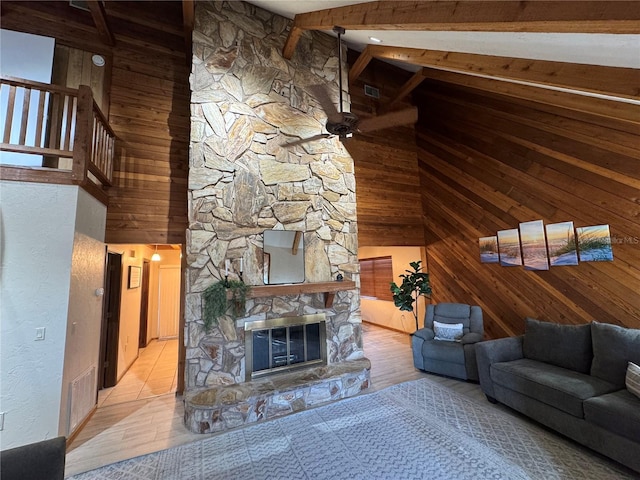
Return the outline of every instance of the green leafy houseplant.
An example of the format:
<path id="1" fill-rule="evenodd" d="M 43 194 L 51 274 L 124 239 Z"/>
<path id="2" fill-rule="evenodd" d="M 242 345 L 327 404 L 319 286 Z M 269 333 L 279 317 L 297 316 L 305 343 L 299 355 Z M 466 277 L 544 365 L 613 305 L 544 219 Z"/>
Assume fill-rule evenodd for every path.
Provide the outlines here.
<path id="1" fill-rule="evenodd" d="M 251 288 L 242 281 L 236 280 L 220 280 L 207 288 L 203 293 L 204 306 L 203 319 L 205 330 L 208 333 L 212 327 L 218 323 L 218 319 L 223 315 L 231 308 L 231 314 L 234 319 L 245 314 L 246 297 Z M 231 299 L 227 299 L 227 290 L 231 290 Z"/>
<path id="2" fill-rule="evenodd" d="M 395 282 L 391 282 L 390 289 L 393 294 L 394 304 L 402 311 L 409 311 L 413 313 L 416 324 L 416 331 L 418 328 L 418 306 L 416 299 L 421 295 L 428 296 L 432 292 L 429 280 L 429 274 L 421 271 L 421 261 L 409 262 L 414 271 L 406 270 L 407 273 L 399 276 L 403 280 L 399 287 Z"/>

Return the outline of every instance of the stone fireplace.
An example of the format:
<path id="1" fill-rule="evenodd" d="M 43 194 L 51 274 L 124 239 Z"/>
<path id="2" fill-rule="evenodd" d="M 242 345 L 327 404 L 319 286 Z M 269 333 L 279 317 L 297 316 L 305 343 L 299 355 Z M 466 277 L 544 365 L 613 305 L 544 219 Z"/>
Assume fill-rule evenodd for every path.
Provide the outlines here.
<path id="1" fill-rule="evenodd" d="M 261 416 L 247 413 L 262 400 L 276 412 L 284 386 L 247 373 L 246 325 L 259 325 L 272 319 L 320 315 L 325 318 L 326 331 L 321 354 L 327 365 L 318 369 L 311 384 L 296 387 L 288 382 L 289 394 L 329 400 L 356 393 L 368 385 L 368 361 L 363 358 L 359 290 L 354 162 L 337 137 L 290 147 L 282 146 L 287 142 L 321 133 L 327 117 L 312 93 L 313 85 L 325 85 L 338 102 L 338 52 L 335 38 L 318 32 L 304 32 L 292 60 L 285 60 L 281 53 L 292 21 L 242 2 L 200 2 L 196 4 L 191 83 L 191 137 L 189 163 L 189 228 L 187 232 L 186 358 L 186 394 L 197 395 L 208 389 L 236 387 L 242 390 L 241 398 L 250 398 L 242 411 L 244 421 Z M 204 331 L 202 319 L 202 292 L 213 283 L 224 278 L 226 261 L 230 263 L 229 279 L 238 279 L 241 265 L 244 282 L 257 288 L 263 285 L 263 233 L 266 229 L 303 231 L 304 239 L 305 284 L 334 281 L 339 273 L 357 286 L 335 292 L 332 304 L 325 303 L 325 294 L 293 291 L 247 299 L 246 317 L 234 319 L 225 315 L 209 333 Z M 195 431 L 214 431 L 215 414 L 209 411 L 205 428 L 197 412 L 191 420 Z M 328 389 L 317 397 L 320 383 Z M 218 389 L 213 397 L 225 396 Z"/>

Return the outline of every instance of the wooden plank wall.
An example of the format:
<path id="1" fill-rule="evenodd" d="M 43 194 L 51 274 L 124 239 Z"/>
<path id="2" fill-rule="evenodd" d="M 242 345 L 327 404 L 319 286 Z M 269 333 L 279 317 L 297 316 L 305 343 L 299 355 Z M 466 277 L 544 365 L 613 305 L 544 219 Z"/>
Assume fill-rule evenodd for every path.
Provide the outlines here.
<path id="1" fill-rule="evenodd" d="M 107 214 L 106 243 L 184 243 L 187 223 L 187 185 L 189 129 L 189 69 L 185 52 L 181 2 L 146 1 L 142 2 L 125 1 L 105 2 L 108 22 L 115 36 L 116 46 L 110 47 L 101 42 L 90 13 L 70 7 L 67 1 L 12 2 L 4 0 L 2 4 L 2 28 L 55 37 L 57 43 L 107 56 L 112 62 L 109 121 L 117 136 L 117 158 Z"/>
<path id="2" fill-rule="evenodd" d="M 62 85 L 76 89 L 81 85 L 87 85 L 91 87 L 93 92 L 94 100 L 104 115 L 108 117 L 109 111 L 109 86 L 111 74 L 110 56 L 109 62 L 100 67 L 95 65 L 92 61 L 93 52 L 58 44 L 55 47 L 52 81 L 53 84 Z"/>
<path id="3" fill-rule="evenodd" d="M 408 126 L 382 130 L 366 134 L 357 134 L 344 145 L 354 160 L 358 222 L 358 240 L 360 246 L 423 246 L 424 235 L 414 126 Z M 377 114 L 381 106 L 393 99 L 397 91 L 412 74 L 379 61 L 373 60 L 357 80 L 349 88 L 351 99 L 351 111 L 362 118 Z M 364 95 L 364 84 L 372 85 L 380 90 L 380 101 Z M 396 109 L 406 108 L 410 103 L 400 102 Z M 352 64 L 357 56 L 349 56 Z"/>
<path id="4" fill-rule="evenodd" d="M 596 320 L 640 329 L 640 139 L 638 123 L 585 112 L 592 99 L 578 96 L 575 110 L 505 96 L 447 83 L 433 81 L 424 83 L 414 95 L 422 114 L 417 137 L 428 260 L 433 292 L 432 302 L 458 301 L 482 305 L 487 336 L 495 338 L 523 333 L 525 316 L 565 324 L 580 324 Z M 521 267 L 502 267 L 496 264 L 480 264 L 478 237 L 495 235 L 498 230 L 518 227 L 519 223 L 539 219 L 547 224 L 573 220 L 575 227 L 609 223 L 612 237 L 614 262 L 581 263 L 577 266 L 553 267 L 548 271 L 528 271 Z M 531 89 L 528 97 L 536 98 L 532 87 L 522 87 Z"/>
<path id="5" fill-rule="evenodd" d="M 187 188 L 189 129 L 189 69 L 186 63 L 180 2 L 159 2 L 106 2 L 107 13 L 117 42 L 114 49 L 110 123 L 117 135 L 121 146 L 117 170 L 114 174 L 115 187 L 110 191 L 110 203 L 107 216 L 107 241 L 117 243 L 125 242 L 148 243 L 184 243 L 187 220 Z"/>

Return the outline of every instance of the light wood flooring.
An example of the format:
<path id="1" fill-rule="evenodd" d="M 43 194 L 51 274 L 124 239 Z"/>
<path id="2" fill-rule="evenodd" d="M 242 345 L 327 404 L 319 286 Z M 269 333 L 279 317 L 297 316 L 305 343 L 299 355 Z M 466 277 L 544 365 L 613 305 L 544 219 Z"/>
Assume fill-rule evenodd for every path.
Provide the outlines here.
<path id="1" fill-rule="evenodd" d="M 122 460 L 203 439 L 215 434 L 206 435 L 190 433 L 183 425 L 183 407 L 181 398 L 169 393 L 149 398 L 132 398 L 148 390 L 143 386 L 135 393 L 138 387 L 129 387 L 116 394 L 117 386 L 106 396 L 97 411 L 68 448 L 66 464 L 66 476 L 72 475 Z M 372 386 L 368 391 L 376 390 L 407 381 L 428 377 L 461 393 L 477 399 L 484 399 L 479 385 L 429 374 L 416 370 L 413 366 L 409 335 L 365 323 L 363 327 L 363 340 L 365 355 L 372 363 L 371 374 Z M 152 367 L 145 381 L 147 385 L 155 384 Z M 131 398 L 124 403 L 110 403 L 108 398 L 117 399 Z M 131 380 L 131 385 L 137 385 L 141 379 Z M 161 368 L 157 372 L 168 373 Z M 167 343 L 164 348 L 170 348 Z M 161 363 L 159 355 L 157 362 Z"/>

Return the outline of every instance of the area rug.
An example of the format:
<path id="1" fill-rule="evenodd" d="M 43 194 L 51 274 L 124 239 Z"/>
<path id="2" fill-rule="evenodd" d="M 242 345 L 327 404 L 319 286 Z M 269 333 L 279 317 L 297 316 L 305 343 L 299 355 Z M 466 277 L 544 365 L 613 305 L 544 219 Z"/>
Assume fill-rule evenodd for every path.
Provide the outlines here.
<path id="1" fill-rule="evenodd" d="M 120 462 L 71 477 L 75 480 L 134 479 L 138 480 L 303 479 L 367 479 L 497 479 L 519 480 L 586 479 L 600 480 L 633 478 L 622 468 L 532 423 L 487 404 L 482 404 L 425 378 L 237 430 L 231 431 L 189 444 Z"/>

